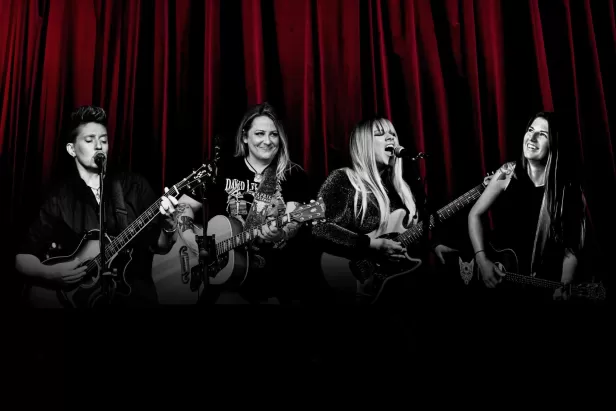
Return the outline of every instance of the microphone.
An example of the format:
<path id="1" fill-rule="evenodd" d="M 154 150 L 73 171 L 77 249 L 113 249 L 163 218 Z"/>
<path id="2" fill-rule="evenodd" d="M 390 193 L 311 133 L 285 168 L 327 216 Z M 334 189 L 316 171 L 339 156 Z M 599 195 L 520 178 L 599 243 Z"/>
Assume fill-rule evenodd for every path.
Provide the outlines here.
<path id="1" fill-rule="evenodd" d="M 97 152 L 99 153 L 95 154 L 94 159 L 95 162 L 98 166 L 101 171 L 104 171 L 106 166 L 106 162 L 107 158 L 105 154 L 101 152 Z"/>
<path id="2" fill-rule="evenodd" d="M 415 161 L 421 158 L 428 158 L 429 156 L 428 154 L 421 152 L 417 154 L 417 155 L 413 157 L 410 151 L 406 149 L 402 146 L 398 145 L 393 150 L 394 155 L 399 158 L 408 158 L 412 161 Z"/>

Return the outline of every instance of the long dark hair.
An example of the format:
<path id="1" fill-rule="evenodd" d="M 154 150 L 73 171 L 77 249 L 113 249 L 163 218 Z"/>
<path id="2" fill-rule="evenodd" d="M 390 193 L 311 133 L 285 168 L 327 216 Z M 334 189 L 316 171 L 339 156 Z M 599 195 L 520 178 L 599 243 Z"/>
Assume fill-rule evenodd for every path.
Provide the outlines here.
<path id="1" fill-rule="evenodd" d="M 574 172 L 577 168 L 574 163 L 569 147 L 569 142 L 565 140 L 561 120 L 554 112 L 543 111 L 535 114 L 529 121 L 526 128 L 526 132 L 536 118 L 544 118 L 548 124 L 549 153 L 545 169 L 545 184 L 543 205 L 550 219 L 538 221 L 548 231 L 550 239 L 558 244 L 563 244 L 573 252 L 583 248 L 585 233 L 585 223 L 584 212 L 574 205 L 580 205 L 585 209 L 585 202 L 580 183 Z M 528 178 L 528 161 L 522 152 L 519 164 L 521 169 L 519 173 Z"/>

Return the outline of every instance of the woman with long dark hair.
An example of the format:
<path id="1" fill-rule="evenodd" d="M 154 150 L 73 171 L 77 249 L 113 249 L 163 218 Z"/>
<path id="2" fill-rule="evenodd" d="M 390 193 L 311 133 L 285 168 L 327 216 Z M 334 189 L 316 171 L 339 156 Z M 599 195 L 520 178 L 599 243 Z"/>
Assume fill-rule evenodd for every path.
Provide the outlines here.
<path id="1" fill-rule="evenodd" d="M 495 231 L 492 245 L 500 250 L 509 249 L 516 253 L 518 273 L 569 284 L 573 281 L 578 265 L 578 257 L 584 245 L 586 229 L 585 208 L 585 199 L 579 183 L 574 176 L 575 169 L 564 151 L 563 136 L 554 112 L 539 112 L 530 119 L 523 138 L 522 157 L 516 162 L 506 163 L 497 171 L 484 192 L 470 211 L 468 218 L 469 233 L 475 253 L 475 257 L 482 280 L 488 288 L 493 288 L 503 280 L 505 273 L 493 261 L 495 257 L 484 240 L 484 229 L 482 218 L 491 209 L 495 210 L 494 216 Z M 557 289 L 554 298 L 568 297 Z"/>

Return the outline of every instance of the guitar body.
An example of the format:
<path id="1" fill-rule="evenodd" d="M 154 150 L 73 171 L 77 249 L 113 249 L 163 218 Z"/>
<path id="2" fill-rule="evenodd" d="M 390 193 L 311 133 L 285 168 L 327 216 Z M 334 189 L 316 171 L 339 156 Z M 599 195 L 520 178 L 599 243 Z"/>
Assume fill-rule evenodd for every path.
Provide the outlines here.
<path id="1" fill-rule="evenodd" d="M 27 285 L 25 290 L 28 303 L 33 307 L 40 308 L 93 308 L 104 305 L 108 305 L 110 301 L 103 293 L 100 266 L 94 264 L 78 284 L 61 288 L 55 288 L 45 285 Z M 73 253 L 69 255 L 49 258 L 43 261 L 43 265 L 53 265 L 70 261 L 78 257 L 81 261 L 92 259 L 100 253 L 99 230 L 92 230 L 84 235 Z M 125 277 L 125 272 L 132 259 L 132 250 L 126 250 L 119 253 L 108 262 L 111 269 L 117 271 L 113 281 L 116 295 L 127 296 L 131 294 L 131 288 Z M 111 242 L 112 238 L 106 236 L 107 241 Z M 85 265 L 87 261 L 79 265 Z"/>
<path id="2" fill-rule="evenodd" d="M 543 289 L 553 291 L 562 287 L 566 287 L 571 297 L 595 301 L 603 301 L 606 297 L 606 291 L 603 283 L 575 283 L 564 285 L 558 281 L 553 281 L 538 277 L 534 273 L 530 275 L 524 273 L 520 273 L 520 261 L 515 251 L 511 248 L 501 247 L 497 247 L 490 243 L 486 250 L 488 258 L 505 274 L 504 279 L 507 284 L 522 289 Z M 503 287 L 505 284 L 500 284 L 499 288 Z M 475 264 L 476 270 L 480 269 Z"/>
<path id="3" fill-rule="evenodd" d="M 248 273 L 249 265 L 249 259 L 248 252 L 243 248 L 236 248 L 226 253 L 218 254 L 216 260 L 211 263 L 208 268 L 211 278 L 210 283 L 215 285 L 228 284 L 232 286 L 242 285 Z M 243 229 L 241 222 L 235 218 L 231 218 L 221 215 L 217 215 L 208 221 L 207 236 L 214 235 L 214 240 L 217 244 L 241 233 Z"/>
<path id="4" fill-rule="evenodd" d="M 155 254 L 153 258 L 152 267 L 152 275 L 156 288 L 158 296 L 158 301 L 160 305 L 189 305 L 197 303 L 203 290 L 204 286 L 198 277 L 199 273 L 199 257 L 197 252 L 192 248 L 187 245 L 180 234 L 172 249 L 167 254 Z M 196 235 L 202 235 L 202 227 L 199 225 L 194 225 L 194 231 Z"/>
<path id="5" fill-rule="evenodd" d="M 490 242 L 486 251 L 488 257 L 500 270 L 504 272 L 506 271 L 516 273 L 520 273 L 520 264 L 517 255 L 513 249 L 504 247 L 505 248 L 497 248 L 491 243 Z"/>
<path id="6" fill-rule="evenodd" d="M 384 259 L 376 260 L 351 260 L 324 252 L 321 257 L 321 266 L 324 277 L 329 286 L 345 294 L 355 293 L 363 303 L 373 304 L 378 302 L 385 287 L 395 280 L 414 271 L 422 265 L 422 259 L 410 257 L 407 247 L 406 259 L 398 262 L 393 262 Z M 385 234 L 377 236 L 375 230 L 367 235 L 371 238 L 381 238 L 395 240 L 406 229 L 403 224 L 404 218 L 407 214 L 405 209 L 398 209 L 390 214 Z M 357 278 L 364 278 L 373 276 L 362 284 Z"/>
<path id="7" fill-rule="evenodd" d="M 158 294 L 159 304 L 166 305 L 174 305 L 197 304 L 204 287 L 198 279 L 199 271 L 199 257 L 197 252 L 186 244 L 180 236 L 172 248 L 167 254 L 154 256 L 152 271 Z M 232 285 L 241 285 L 248 272 L 249 257 L 245 249 L 235 249 L 220 254 L 208 265 L 209 283 L 213 285 L 220 285 L 228 283 Z M 219 243 L 241 233 L 242 225 L 239 220 L 221 215 L 217 215 L 208 221 L 207 236 L 214 236 L 214 242 Z M 194 233 L 199 236 L 203 236 L 203 227 L 195 224 Z"/>

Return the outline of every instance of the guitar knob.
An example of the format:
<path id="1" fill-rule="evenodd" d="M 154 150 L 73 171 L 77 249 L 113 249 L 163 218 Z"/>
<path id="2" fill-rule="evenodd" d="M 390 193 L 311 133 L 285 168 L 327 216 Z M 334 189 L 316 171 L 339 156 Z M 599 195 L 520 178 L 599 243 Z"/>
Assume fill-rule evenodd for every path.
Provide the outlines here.
<path id="1" fill-rule="evenodd" d="M 54 249 L 58 246 L 56 244 L 54 241 L 51 245 L 51 248 Z"/>

